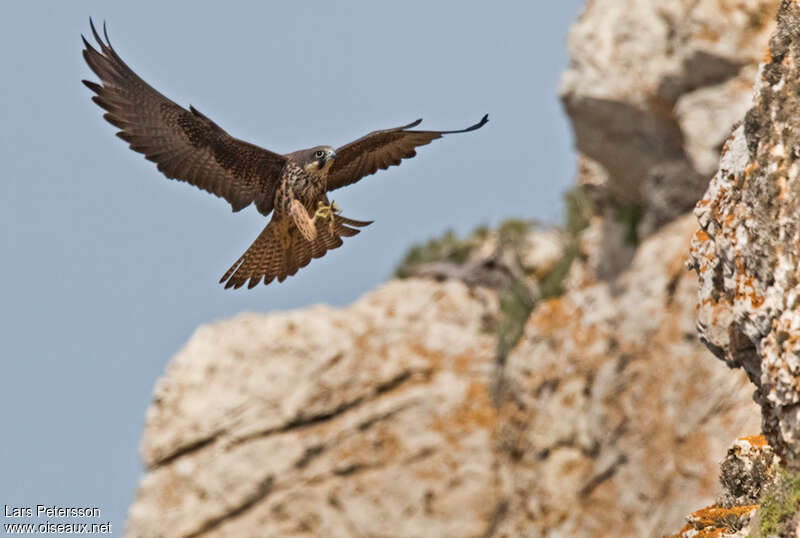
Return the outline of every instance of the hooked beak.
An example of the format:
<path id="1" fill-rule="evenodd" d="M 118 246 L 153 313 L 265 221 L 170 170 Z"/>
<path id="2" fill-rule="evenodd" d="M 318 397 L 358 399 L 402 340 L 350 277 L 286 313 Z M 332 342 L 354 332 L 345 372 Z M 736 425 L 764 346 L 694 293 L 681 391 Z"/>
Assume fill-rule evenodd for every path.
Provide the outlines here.
<path id="1" fill-rule="evenodd" d="M 336 157 L 336 152 L 333 150 L 326 150 L 325 154 L 324 155 L 320 160 L 320 168 L 324 168 L 328 163 L 329 161 L 333 161 Z"/>

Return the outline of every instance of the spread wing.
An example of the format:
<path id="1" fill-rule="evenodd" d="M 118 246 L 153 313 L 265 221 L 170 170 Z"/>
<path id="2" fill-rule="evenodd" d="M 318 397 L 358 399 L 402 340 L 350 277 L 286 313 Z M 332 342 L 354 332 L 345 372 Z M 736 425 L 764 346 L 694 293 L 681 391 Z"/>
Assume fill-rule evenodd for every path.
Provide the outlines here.
<path id="1" fill-rule="evenodd" d="M 386 169 L 394 165 L 399 165 L 403 159 L 415 157 L 416 153 L 415 148 L 426 144 L 447 134 L 467 132 L 478 129 L 488 122 L 488 113 L 477 123 L 465 129 L 452 131 L 415 131 L 409 129 L 418 125 L 423 120 L 419 119 L 405 126 L 385 130 L 375 131 L 336 150 L 336 158 L 327 177 L 328 191 L 352 184 L 364 177 L 375 173 L 380 169 Z"/>
<path id="2" fill-rule="evenodd" d="M 100 37 L 90 19 L 91 29 L 101 51 L 95 50 L 84 37 L 83 55 L 88 65 L 100 79 L 102 84 L 84 80 L 84 84 L 94 92 L 93 101 L 108 112 L 103 117 L 113 125 L 121 129 L 116 135 L 128 142 L 131 148 L 157 164 L 158 169 L 168 178 L 184 181 L 227 200 L 236 212 L 254 202 L 261 213 L 267 215 L 272 209 L 275 190 L 285 161 L 285 157 L 232 137 L 212 121 L 191 106 L 188 111 L 156 91 L 129 68 L 112 48 L 104 27 L 105 43 Z"/>

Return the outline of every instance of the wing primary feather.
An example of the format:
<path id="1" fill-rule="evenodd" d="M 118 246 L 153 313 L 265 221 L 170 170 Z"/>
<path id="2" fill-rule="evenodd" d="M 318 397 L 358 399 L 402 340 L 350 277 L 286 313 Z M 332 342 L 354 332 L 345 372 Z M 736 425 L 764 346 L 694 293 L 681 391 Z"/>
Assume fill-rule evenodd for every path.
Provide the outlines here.
<path id="1" fill-rule="evenodd" d="M 96 29 L 92 19 L 90 17 L 90 26 L 94 37 L 97 42 L 100 46 L 101 50 L 105 51 L 106 48 Z"/>
<path id="2" fill-rule="evenodd" d="M 422 118 L 420 118 L 406 125 L 399 127 L 396 128 L 396 130 L 403 130 L 408 129 L 414 127 L 418 125 L 423 121 Z"/>
<path id="3" fill-rule="evenodd" d="M 488 115 L 489 114 L 485 114 L 479 122 L 469 127 L 460 130 L 442 131 L 438 132 L 441 134 L 452 134 L 468 132 L 476 130 L 480 128 L 484 125 L 489 122 Z"/>
<path id="4" fill-rule="evenodd" d="M 106 21 L 104 19 L 103 24 L 103 33 L 106 41 L 109 47 L 113 49 L 113 47 L 110 41 L 110 39 L 107 33 Z"/>
<path id="5" fill-rule="evenodd" d="M 86 80 L 82 80 L 81 82 L 87 87 L 91 90 L 98 94 L 102 93 L 102 86 L 94 82 Z"/>

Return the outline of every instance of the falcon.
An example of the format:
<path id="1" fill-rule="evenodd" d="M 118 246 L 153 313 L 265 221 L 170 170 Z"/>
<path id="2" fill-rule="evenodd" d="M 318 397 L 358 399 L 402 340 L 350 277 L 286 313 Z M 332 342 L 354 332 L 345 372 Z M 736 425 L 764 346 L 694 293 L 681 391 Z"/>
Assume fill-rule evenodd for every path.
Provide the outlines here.
<path id="1" fill-rule="evenodd" d="M 144 154 L 168 178 L 184 181 L 228 201 L 235 213 L 252 204 L 265 216 L 272 214 L 271 220 L 251 245 L 220 279 L 226 288 L 253 287 L 260 283 L 281 282 L 330 250 L 342 246 L 342 238 L 356 235 L 371 222 L 346 218 L 326 194 L 417 155 L 415 149 L 445 135 L 476 130 L 488 122 L 488 114 L 469 128 L 450 131 L 412 130 L 422 119 L 400 127 L 376 131 L 338 148 L 322 145 L 281 155 L 233 137 L 192 105 L 186 110 L 155 90 L 128 67 L 111 45 L 104 24 L 102 40 L 90 18 L 91 30 L 99 50 L 92 46 L 83 35 L 83 58 L 102 83 L 82 81 L 95 95 L 91 99 L 106 111 L 103 118 L 121 130 L 117 133 L 134 151 Z"/>

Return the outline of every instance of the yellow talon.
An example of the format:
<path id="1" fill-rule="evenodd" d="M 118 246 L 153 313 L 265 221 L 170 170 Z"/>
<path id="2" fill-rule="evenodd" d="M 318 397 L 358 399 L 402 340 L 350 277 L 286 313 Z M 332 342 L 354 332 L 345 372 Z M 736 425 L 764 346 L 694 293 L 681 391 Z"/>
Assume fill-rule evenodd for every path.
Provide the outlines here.
<path id="1" fill-rule="evenodd" d="M 317 218 L 328 219 L 333 220 L 334 215 L 340 213 L 341 211 L 338 207 L 335 202 L 331 202 L 330 204 L 326 204 L 320 200 L 313 218 L 316 221 Z"/>

